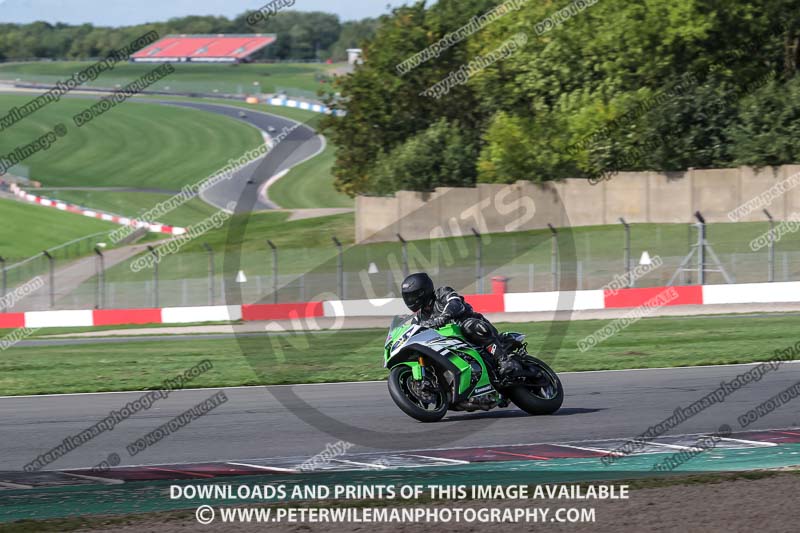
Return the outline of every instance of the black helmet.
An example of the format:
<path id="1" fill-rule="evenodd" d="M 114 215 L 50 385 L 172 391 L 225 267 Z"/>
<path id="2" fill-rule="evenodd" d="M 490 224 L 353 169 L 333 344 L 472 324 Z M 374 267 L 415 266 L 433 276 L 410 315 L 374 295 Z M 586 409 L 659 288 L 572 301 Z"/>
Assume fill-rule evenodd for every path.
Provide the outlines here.
<path id="1" fill-rule="evenodd" d="M 432 279 L 425 273 L 416 273 L 410 275 L 404 279 L 401 286 L 401 290 L 403 299 L 408 308 L 413 312 L 417 312 L 433 299 L 434 293 L 434 285 Z"/>

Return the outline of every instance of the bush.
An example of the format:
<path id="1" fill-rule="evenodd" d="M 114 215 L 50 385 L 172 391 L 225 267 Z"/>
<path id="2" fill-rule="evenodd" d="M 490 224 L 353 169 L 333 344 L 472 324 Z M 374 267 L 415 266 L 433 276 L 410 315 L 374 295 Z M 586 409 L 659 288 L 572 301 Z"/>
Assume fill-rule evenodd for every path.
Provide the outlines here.
<path id="1" fill-rule="evenodd" d="M 800 161 L 800 80 L 796 77 L 785 83 L 774 80 L 750 96 L 743 99 L 739 109 L 739 120 L 732 124 L 727 133 L 732 142 L 731 150 L 734 165 L 770 166 Z"/>
<path id="2" fill-rule="evenodd" d="M 400 190 L 430 191 L 439 186 L 474 186 L 475 179 L 476 150 L 462 134 L 458 125 L 442 119 L 387 153 L 380 155 L 370 176 L 371 192 L 375 194 L 390 194 Z"/>

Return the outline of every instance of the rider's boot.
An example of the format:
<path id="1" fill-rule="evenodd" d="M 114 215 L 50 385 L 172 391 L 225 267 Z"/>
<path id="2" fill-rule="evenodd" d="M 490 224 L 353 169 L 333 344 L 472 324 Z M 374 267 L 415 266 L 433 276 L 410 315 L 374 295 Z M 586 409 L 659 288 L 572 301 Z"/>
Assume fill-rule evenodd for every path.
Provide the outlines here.
<path id="1" fill-rule="evenodd" d="M 497 343 L 492 343 L 486 349 L 494 358 L 497 363 L 498 373 L 501 378 L 519 377 L 532 378 L 538 378 L 541 374 L 528 368 L 520 362 L 517 358 L 510 354 L 501 346 Z"/>

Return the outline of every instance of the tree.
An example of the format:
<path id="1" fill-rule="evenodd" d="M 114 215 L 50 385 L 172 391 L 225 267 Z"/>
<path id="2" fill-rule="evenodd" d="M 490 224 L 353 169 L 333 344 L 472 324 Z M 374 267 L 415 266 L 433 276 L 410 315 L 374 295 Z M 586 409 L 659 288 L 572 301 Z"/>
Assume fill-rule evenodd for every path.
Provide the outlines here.
<path id="1" fill-rule="evenodd" d="M 350 48 L 360 48 L 364 42 L 373 38 L 377 30 L 379 24 L 379 20 L 374 18 L 368 18 L 358 21 L 349 21 L 342 24 L 341 31 L 337 40 L 331 47 L 329 53 L 331 57 L 334 61 L 344 61 L 347 57 L 346 49 Z"/>
<path id="2" fill-rule="evenodd" d="M 371 175 L 369 193 L 387 195 L 399 190 L 430 191 L 439 186 L 471 186 L 475 179 L 475 169 L 476 149 L 458 127 L 443 118 L 430 127 L 388 152 L 379 156 Z"/>
<path id="3" fill-rule="evenodd" d="M 428 9 L 423 2 L 395 9 L 391 15 L 382 17 L 375 37 L 363 46 L 365 62 L 351 74 L 337 79 L 334 87 L 340 94 L 340 98 L 331 98 L 329 105 L 347 112 L 345 117 L 330 117 L 322 121 L 323 130 L 337 147 L 337 158 L 333 169 L 337 189 L 352 195 L 372 191 L 371 174 L 380 155 L 390 153 L 395 148 L 441 119 L 445 119 L 464 134 L 471 146 L 477 143 L 487 117 L 472 90 L 466 84 L 453 87 L 447 95 L 438 100 L 421 94 L 469 61 L 467 42 L 461 42 L 443 52 L 438 58 L 426 62 L 401 75 L 398 65 L 435 43 L 446 34 L 457 29 L 494 4 L 489 0 L 441 0 Z"/>
<path id="4" fill-rule="evenodd" d="M 758 91 L 742 100 L 738 118 L 730 123 L 726 131 L 732 143 L 731 150 L 732 162 L 737 165 L 751 165 L 756 166 L 777 165 L 800 161 L 800 80 L 796 77 L 786 83 L 772 81 Z"/>

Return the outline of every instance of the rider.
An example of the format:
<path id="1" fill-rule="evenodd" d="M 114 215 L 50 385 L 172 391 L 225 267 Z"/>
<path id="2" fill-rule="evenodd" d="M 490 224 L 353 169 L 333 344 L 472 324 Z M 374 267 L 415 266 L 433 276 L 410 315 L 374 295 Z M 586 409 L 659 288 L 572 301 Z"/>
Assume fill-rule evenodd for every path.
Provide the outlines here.
<path id="1" fill-rule="evenodd" d="M 460 326 L 467 340 L 483 349 L 487 359 L 498 371 L 502 378 L 515 374 L 526 374 L 522 365 L 507 352 L 496 328 L 479 313 L 475 312 L 471 306 L 453 289 L 446 286 L 435 289 L 432 279 L 425 273 L 415 273 L 406 277 L 401 286 L 402 297 L 407 307 L 416 314 L 414 321 L 420 325 L 437 329 L 448 323 L 454 323 Z"/>

